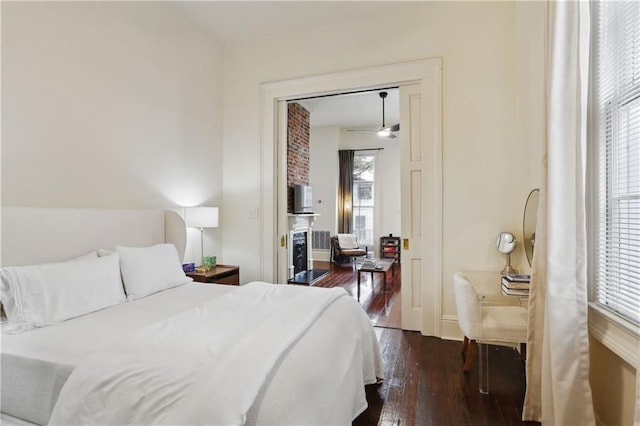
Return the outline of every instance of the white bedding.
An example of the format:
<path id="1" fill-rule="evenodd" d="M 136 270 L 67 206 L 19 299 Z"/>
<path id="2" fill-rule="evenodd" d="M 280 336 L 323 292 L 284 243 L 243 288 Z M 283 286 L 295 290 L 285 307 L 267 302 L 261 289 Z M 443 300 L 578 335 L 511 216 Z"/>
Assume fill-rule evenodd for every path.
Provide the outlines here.
<path id="1" fill-rule="evenodd" d="M 140 300 L 125 303 L 71 320 L 19 334 L 6 334 L 4 330 L 7 324 L 3 324 L 1 361 L 1 392 L 2 412 L 38 424 L 46 424 L 61 388 L 75 365 L 95 350 L 109 346 L 120 339 L 126 332 L 162 319 L 229 291 L 233 287 L 216 285 L 206 286 L 192 283 L 164 291 Z"/>
<path id="2" fill-rule="evenodd" d="M 353 299 L 341 298 L 326 309 L 322 315 L 296 343 L 281 357 L 274 370 L 268 377 L 247 414 L 247 423 L 316 423 L 333 424 L 348 423 L 366 407 L 363 384 L 374 382 L 382 373 L 377 342 L 369 321 L 356 303 L 357 310 L 353 309 Z M 61 387 L 75 366 L 89 354 L 116 344 L 136 329 L 228 292 L 236 287 L 197 284 L 193 283 L 168 290 L 137 301 L 129 302 L 66 322 L 16 335 L 3 335 L 2 360 L 2 412 L 38 424 L 47 423 Z M 332 387 L 335 391 L 325 392 Z"/>

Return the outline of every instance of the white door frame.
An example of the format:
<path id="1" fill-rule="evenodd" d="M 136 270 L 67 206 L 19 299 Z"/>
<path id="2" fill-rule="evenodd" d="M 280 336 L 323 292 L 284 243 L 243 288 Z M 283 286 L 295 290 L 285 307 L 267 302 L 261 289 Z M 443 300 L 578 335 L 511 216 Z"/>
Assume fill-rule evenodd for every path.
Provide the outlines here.
<path id="1" fill-rule="evenodd" d="M 428 206 L 433 206 L 423 216 L 423 291 L 422 334 L 439 337 L 441 333 L 442 281 L 442 107 L 441 58 L 423 60 L 379 66 L 348 71 L 261 84 L 261 190 L 260 209 L 262 213 L 260 223 L 261 244 L 260 275 L 263 280 L 275 282 L 277 275 L 277 259 L 281 235 L 277 235 L 278 225 L 277 209 L 278 205 L 278 157 L 279 147 L 278 122 L 277 105 L 278 101 L 329 94 L 336 94 L 356 90 L 365 90 L 414 83 L 420 84 L 423 102 L 421 118 L 423 155 L 428 159 L 423 175 L 423 202 Z"/>

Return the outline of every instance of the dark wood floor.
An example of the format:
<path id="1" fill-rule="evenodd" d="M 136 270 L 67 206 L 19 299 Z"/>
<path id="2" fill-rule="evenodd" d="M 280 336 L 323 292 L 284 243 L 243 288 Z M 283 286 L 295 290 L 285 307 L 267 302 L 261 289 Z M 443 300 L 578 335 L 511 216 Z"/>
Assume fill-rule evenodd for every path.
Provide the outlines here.
<path id="1" fill-rule="evenodd" d="M 371 280 L 371 274 L 361 273 L 360 303 L 375 326 L 395 328 L 401 328 L 401 296 L 400 292 L 401 284 L 401 269 L 398 263 L 393 270 L 389 270 L 387 274 L 386 292 L 383 291 L 383 278 L 381 273 L 375 273 L 373 287 Z M 314 261 L 314 267 L 330 270 L 328 274 L 314 284 L 314 286 L 327 287 L 334 287 L 339 286 L 345 288 L 353 297 L 357 299 L 357 278 L 356 271 L 349 265 L 336 265 L 329 262 Z"/>
<path id="2" fill-rule="evenodd" d="M 409 332 L 395 329 L 377 328 L 386 376 L 382 384 L 366 386 L 369 408 L 354 421 L 354 425 L 488 425 L 509 425 L 536 424 L 521 421 L 525 387 L 524 366 L 518 352 L 511 348 L 500 346 L 490 346 L 489 353 L 490 366 L 489 395 L 479 394 L 477 362 L 473 365 L 472 370 L 465 374 L 461 370 L 460 342 L 422 336 L 417 332 Z"/>
<path id="3" fill-rule="evenodd" d="M 362 281 L 360 302 L 374 324 L 379 339 L 386 377 L 380 385 L 368 385 L 366 391 L 369 408 L 354 421 L 354 425 L 510 425 L 536 425 L 536 423 L 521 422 L 525 385 L 524 365 L 518 352 L 511 348 L 500 346 L 490 346 L 489 395 L 481 395 L 478 390 L 478 367 L 477 359 L 469 373 L 462 373 L 461 342 L 423 336 L 419 333 L 400 330 L 400 273 L 398 268 L 392 280 L 389 272 L 386 296 L 381 290 L 380 274 L 376 274 L 373 292 L 369 278 Z M 342 286 L 346 288 L 355 298 L 357 289 L 357 275 L 351 268 L 332 265 L 322 262 L 314 262 L 319 267 L 331 270 L 329 274 L 314 285 L 326 287 Z"/>

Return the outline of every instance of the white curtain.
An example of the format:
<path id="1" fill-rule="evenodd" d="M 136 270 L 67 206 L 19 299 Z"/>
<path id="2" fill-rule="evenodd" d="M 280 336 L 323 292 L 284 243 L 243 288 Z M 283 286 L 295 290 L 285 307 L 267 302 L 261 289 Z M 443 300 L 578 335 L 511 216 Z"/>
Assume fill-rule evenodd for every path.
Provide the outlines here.
<path id="1" fill-rule="evenodd" d="M 547 6 L 546 80 L 546 141 L 543 179 L 541 189 L 529 308 L 529 326 L 527 348 L 527 388 L 522 420 L 535 420 L 547 425 L 595 425 L 589 377 L 589 354 L 587 317 L 585 168 L 586 148 L 586 123 L 589 51 L 589 3 L 580 1 L 548 1 Z"/>

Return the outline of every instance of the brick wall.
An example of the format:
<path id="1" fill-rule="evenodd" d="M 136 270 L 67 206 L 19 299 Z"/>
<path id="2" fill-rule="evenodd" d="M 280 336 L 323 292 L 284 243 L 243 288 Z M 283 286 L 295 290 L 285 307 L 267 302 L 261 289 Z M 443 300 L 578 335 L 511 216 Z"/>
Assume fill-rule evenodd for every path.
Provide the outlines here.
<path id="1" fill-rule="evenodd" d="M 293 213 L 293 185 L 298 184 L 309 185 L 309 155 L 310 133 L 310 113 L 303 107 L 296 103 L 289 103 L 288 108 L 287 153 L 287 175 L 288 197 L 288 212 Z"/>

